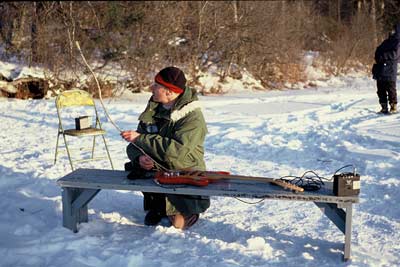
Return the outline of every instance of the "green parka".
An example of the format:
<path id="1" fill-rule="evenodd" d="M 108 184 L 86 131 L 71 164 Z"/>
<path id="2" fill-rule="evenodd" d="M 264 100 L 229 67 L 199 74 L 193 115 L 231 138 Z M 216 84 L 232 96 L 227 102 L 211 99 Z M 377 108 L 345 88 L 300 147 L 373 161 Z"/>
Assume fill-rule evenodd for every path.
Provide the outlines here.
<path id="1" fill-rule="evenodd" d="M 139 123 L 137 131 L 142 134 L 135 140 L 135 144 L 141 148 L 156 161 L 164 167 L 173 170 L 187 169 L 198 170 L 205 170 L 204 153 L 204 148 L 203 146 L 207 129 L 206 125 L 195 90 L 187 87 L 183 94 L 179 96 L 176 103 L 170 110 L 163 108 L 162 104 L 157 103 L 150 99 L 145 110 L 139 117 Z M 209 197 L 203 196 L 195 196 L 166 194 L 166 215 L 173 215 L 179 213 L 184 215 L 197 214 L 205 211 L 210 205 Z M 139 168 L 138 157 L 143 154 L 130 143 L 127 148 L 128 155 L 134 167 Z"/>

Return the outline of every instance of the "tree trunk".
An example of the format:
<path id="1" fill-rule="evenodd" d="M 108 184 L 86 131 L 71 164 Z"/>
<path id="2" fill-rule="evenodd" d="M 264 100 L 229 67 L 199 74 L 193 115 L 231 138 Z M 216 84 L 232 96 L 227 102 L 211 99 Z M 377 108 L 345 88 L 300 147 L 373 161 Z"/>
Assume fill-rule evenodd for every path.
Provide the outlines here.
<path id="1" fill-rule="evenodd" d="M 38 43 L 37 36 L 38 38 L 37 27 L 38 22 L 37 13 L 37 3 L 35 2 L 34 1 L 32 5 L 31 16 L 31 48 L 30 67 L 33 63 L 37 63 L 38 61 Z"/>
<path id="2" fill-rule="evenodd" d="M 5 5 L 1 11 L 0 16 L 0 30 L 1 38 L 5 45 L 5 48 L 6 52 L 12 50 L 13 46 L 12 42 L 14 29 L 15 22 L 17 15 L 17 11 L 15 6 L 13 5 Z"/>
<path id="3" fill-rule="evenodd" d="M 204 10 L 208 3 L 207 0 L 203 5 L 201 1 L 199 2 L 198 3 L 199 8 L 198 15 L 198 36 L 197 45 L 199 49 L 201 46 L 202 29 L 203 19 L 203 14 Z"/>
<path id="4" fill-rule="evenodd" d="M 21 50 L 22 40 L 24 36 L 25 25 L 27 20 L 27 15 L 28 17 L 27 11 L 28 11 L 26 6 L 24 5 L 26 4 L 21 4 L 22 6 L 22 10 L 20 11 L 20 15 L 13 21 L 14 27 L 13 25 L 14 31 L 12 42 L 13 46 L 15 46 L 16 50 Z"/>
<path id="5" fill-rule="evenodd" d="M 371 13 L 372 27 L 373 41 L 374 47 L 376 47 L 378 42 L 377 33 L 377 22 L 376 9 L 375 0 L 371 0 Z"/>
<path id="6" fill-rule="evenodd" d="M 238 13 L 238 1 L 234 0 L 232 3 L 233 7 L 234 17 L 235 33 L 235 38 L 237 42 L 239 39 L 239 31 L 238 26 L 239 22 Z"/>

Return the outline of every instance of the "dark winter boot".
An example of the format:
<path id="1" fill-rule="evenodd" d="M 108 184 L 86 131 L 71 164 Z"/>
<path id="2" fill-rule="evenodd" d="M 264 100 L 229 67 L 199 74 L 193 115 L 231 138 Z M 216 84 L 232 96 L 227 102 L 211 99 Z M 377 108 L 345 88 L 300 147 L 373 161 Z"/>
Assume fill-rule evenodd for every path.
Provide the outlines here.
<path id="1" fill-rule="evenodd" d="M 397 104 L 395 103 L 391 103 L 390 106 L 390 113 L 392 114 L 397 113 Z"/>
<path id="2" fill-rule="evenodd" d="M 134 168 L 132 164 L 132 162 L 126 162 L 124 165 L 124 170 L 127 171 L 132 171 Z"/>
<path id="3" fill-rule="evenodd" d="M 387 103 L 380 103 L 380 104 L 382 108 L 379 112 L 380 113 L 385 114 L 389 114 L 388 105 Z"/>
<path id="4" fill-rule="evenodd" d="M 153 226 L 159 224 L 162 219 L 162 218 L 166 216 L 165 213 L 154 210 L 149 210 L 145 217 L 144 222 L 145 225 L 149 226 Z"/>

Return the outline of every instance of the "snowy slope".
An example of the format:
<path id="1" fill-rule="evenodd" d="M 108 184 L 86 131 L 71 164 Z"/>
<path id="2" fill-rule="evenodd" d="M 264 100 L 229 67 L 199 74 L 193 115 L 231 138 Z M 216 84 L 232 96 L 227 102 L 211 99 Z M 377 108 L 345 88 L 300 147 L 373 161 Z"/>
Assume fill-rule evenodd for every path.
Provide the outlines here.
<path id="1" fill-rule="evenodd" d="M 53 165 L 58 121 L 53 100 L 22 100 L 0 99 L 0 211 L 0 266 L 197 266 L 400 266 L 400 164 L 400 115 L 380 116 L 375 113 L 378 108 L 374 82 L 368 78 L 355 77 L 332 80 L 323 88 L 259 93 L 247 91 L 234 94 L 201 97 L 209 130 L 205 145 L 208 170 L 226 170 L 236 174 L 278 177 L 286 175 L 299 175 L 308 170 L 315 170 L 320 176 L 330 177 L 338 168 L 353 163 L 362 177 L 361 203 L 356 205 L 353 218 L 352 261 L 342 263 L 342 248 L 344 237 L 334 225 L 311 203 L 266 200 L 257 204 L 246 204 L 235 199 L 214 197 L 210 208 L 193 228 L 183 231 L 164 226 L 150 227 L 143 226 L 142 194 L 122 191 L 102 191 L 89 205 L 89 223 L 81 225 L 79 233 L 75 234 L 62 227 L 62 210 L 60 190 L 55 181 L 71 171 L 65 154 Z M 122 129 L 135 129 L 137 117 L 144 108 L 149 94 L 141 94 L 132 99 L 121 98 L 106 102 L 110 115 Z M 115 167 L 121 170 L 127 159 L 125 153 L 126 144 L 112 125 L 104 120 L 104 126 L 108 131 L 107 137 Z M 107 161 L 80 164 L 81 167 L 109 168 Z M 76 144 L 83 146 L 85 139 L 79 139 Z"/>

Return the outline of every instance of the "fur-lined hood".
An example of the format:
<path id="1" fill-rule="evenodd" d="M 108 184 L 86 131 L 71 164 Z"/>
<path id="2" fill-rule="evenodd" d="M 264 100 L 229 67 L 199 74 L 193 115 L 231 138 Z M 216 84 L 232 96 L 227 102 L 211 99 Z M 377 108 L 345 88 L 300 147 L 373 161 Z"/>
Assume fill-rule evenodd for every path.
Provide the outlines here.
<path id="1" fill-rule="evenodd" d="M 171 114 L 171 120 L 173 121 L 177 121 L 182 118 L 183 118 L 188 114 L 193 111 L 197 109 L 201 109 L 201 105 L 200 101 L 196 100 L 196 101 L 191 102 L 181 108 L 182 109 L 177 110 L 173 110 Z"/>
<path id="2" fill-rule="evenodd" d="M 178 121 L 197 109 L 201 109 L 201 105 L 198 99 L 196 90 L 191 88 L 186 88 L 184 93 L 180 95 L 175 104 L 172 108 L 171 111 L 170 117 L 164 119 L 169 119 L 173 121 Z M 139 116 L 139 120 L 145 123 L 153 123 L 153 117 L 156 113 L 157 108 L 160 104 L 153 101 L 151 97 L 144 112 Z"/>

